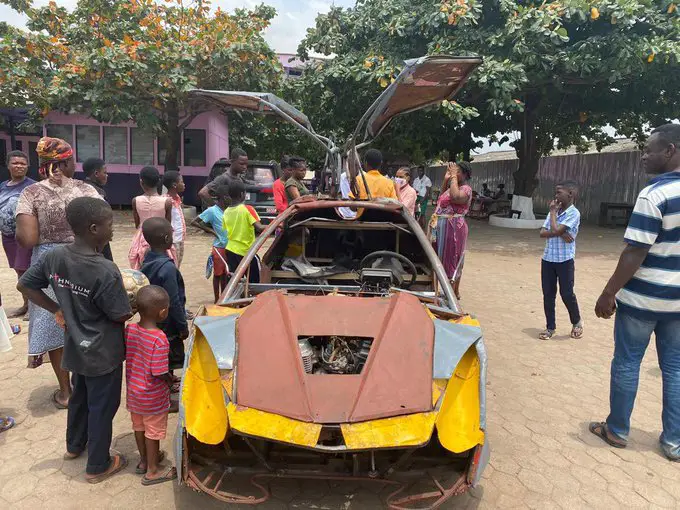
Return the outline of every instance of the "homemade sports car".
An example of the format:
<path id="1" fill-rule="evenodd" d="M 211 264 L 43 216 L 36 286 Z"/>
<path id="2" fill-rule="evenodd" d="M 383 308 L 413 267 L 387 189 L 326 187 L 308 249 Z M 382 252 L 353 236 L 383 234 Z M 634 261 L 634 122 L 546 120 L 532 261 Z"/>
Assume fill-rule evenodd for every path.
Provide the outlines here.
<path id="1" fill-rule="evenodd" d="M 489 458 L 485 413 L 486 352 L 479 323 L 460 309 L 442 265 L 424 233 L 411 214 L 395 201 L 378 199 L 361 201 L 320 198 L 294 203 L 268 226 L 236 269 L 218 305 L 206 306 L 195 320 L 182 382 L 176 452 L 180 482 L 226 502 L 256 504 L 269 499 L 269 481 L 279 478 L 365 480 L 391 487 L 385 502 L 391 509 L 434 508 L 478 483 Z M 369 136 L 376 135 L 395 113 L 414 110 L 413 98 L 427 97 L 429 104 L 451 97 L 480 60 L 438 57 L 413 60 L 367 115 Z M 261 282 L 248 282 L 250 262 L 277 231 L 261 262 Z M 198 92 L 197 97 L 226 98 L 223 106 L 234 106 L 234 97 L 253 99 L 249 93 Z M 282 111 L 303 115 L 269 95 L 264 101 Z M 409 108 L 390 102 L 396 97 L 412 101 Z M 328 141 L 330 167 L 333 173 L 334 146 Z"/>

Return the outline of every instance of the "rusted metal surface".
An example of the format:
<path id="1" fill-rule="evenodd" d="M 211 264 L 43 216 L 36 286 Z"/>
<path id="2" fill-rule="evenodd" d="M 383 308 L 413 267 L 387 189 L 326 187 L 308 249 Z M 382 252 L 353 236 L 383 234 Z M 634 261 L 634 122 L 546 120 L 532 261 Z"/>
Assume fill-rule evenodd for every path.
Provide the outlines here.
<path id="1" fill-rule="evenodd" d="M 240 471 L 248 472 L 253 470 L 226 469 L 210 471 L 204 479 L 200 479 L 194 470 L 190 468 L 187 485 L 226 503 L 255 505 L 263 503 L 270 499 L 271 493 L 269 482 L 276 479 L 298 479 L 349 482 L 369 482 L 396 488 L 385 500 L 386 506 L 391 510 L 434 510 L 453 497 L 464 493 L 471 487 L 466 481 L 466 474 L 462 473 L 450 487 L 445 487 L 434 477 L 429 475 L 434 491 L 405 495 L 410 487 L 408 483 L 380 478 L 374 478 L 366 476 L 336 475 L 327 475 L 317 471 L 304 471 L 288 470 L 276 473 L 255 473 L 250 478 L 250 483 L 258 491 L 257 495 L 243 495 L 223 490 L 229 478 Z M 430 505 L 423 504 L 432 500 Z"/>
<path id="2" fill-rule="evenodd" d="M 341 296 L 290 296 L 274 290 L 263 294 L 247 309 L 237 323 L 238 356 L 237 361 L 237 404 L 301 420 L 322 423 L 354 422 L 431 410 L 432 363 L 434 344 L 434 326 L 416 297 L 400 293 L 389 298 L 364 298 Z M 297 340 L 299 336 L 371 336 L 374 340 L 365 368 L 357 375 L 313 375 L 304 373 Z"/>

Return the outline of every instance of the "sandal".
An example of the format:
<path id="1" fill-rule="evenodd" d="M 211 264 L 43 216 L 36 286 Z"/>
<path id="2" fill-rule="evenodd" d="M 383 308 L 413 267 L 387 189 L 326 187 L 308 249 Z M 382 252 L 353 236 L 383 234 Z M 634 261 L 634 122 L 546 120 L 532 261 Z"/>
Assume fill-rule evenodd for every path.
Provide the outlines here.
<path id="1" fill-rule="evenodd" d="M 553 330 L 547 329 L 540 333 L 538 338 L 542 340 L 548 340 L 552 338 L 555 332 L 555 330 Z"/>
<path id="2" fill-rule="evenodd" d="M 583 326 L 582 322 L 580 322 L 574 325 L 573 325 L 570 337 L 574 339 L 578 339 L 582 338 L 584 330 L 583 331 Z"/>
<path id="3" fill-rule="evenodd" d="M 145 486 L 155 485 L 158 484 L 174 480 L 177 478 L 177 472 L 175 467 L 169 467 L 164 473 L 164 474 L 157 478 L 149 479 L 146 475 L 142 477 L 141 484 Z"/>
<path id="4" fill-rule="evenodd" d="M 10 416 L 5 416 L 7 417 L 0 418 L 0 433 L 9 430 L 15 426 L 15 422 L 14 418 Z"/>
<path id="5" fill-rule="evenodd" d="M 608 444 L 613 447 L 622 449 L 627 447 L 627 442 L 621 439 L 615 438 L 608 428 L 606 422 L 591 422 L 589 425 L 589 431 L 600 438 Z"/>
<path id="6" fill-rule="evenodd" d="M 67 461 L 74 460 L 78 458 L 82 455 L 82 451 L 77 453 L 73 452 L 66 451 L 63 455 L 63 460 Z"/>
<path id="7" fill-rule="evenodd" d="M 88 475 L 86 474 L 85 478 L 88 483 L 92 484 L 96 484 L 101 482 L 109 478 L 120 471 L 126 467 L 128 463 L 126 459 L 123 455 L 118 454 L 111 457 L 111 462 L 109 468 L 105 472 L 95 475 Z"/>
<path id="8" fill-rule="evenodd" d="M 141 460 L 140 460 L 135 469 L 135 474 L 142 475 L 146 474 L 147 473 L 147 469 L 145 468 L 141 468 L 141 464 L 142 464 Z M 158 462 L 160 463 L 164 461 L 165 459 L 166 454 L 164 450 L 160 450 L 159 453 Z"/>
<path id="9" fill-rule="evenodd" d="M 68 404 L 64 404 L 60 402 L 59 401 L 57 395 L 59 394 L 60 390 L 61 389 L 56 389 L 52 395 L 52 400 L 54 404 L 57 409 L 68 409 Z"/>

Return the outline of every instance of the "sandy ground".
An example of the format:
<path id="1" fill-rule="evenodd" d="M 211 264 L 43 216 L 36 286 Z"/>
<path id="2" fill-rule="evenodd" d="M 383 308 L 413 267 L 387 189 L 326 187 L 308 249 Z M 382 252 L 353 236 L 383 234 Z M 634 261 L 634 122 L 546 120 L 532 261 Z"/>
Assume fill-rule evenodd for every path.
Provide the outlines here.
<path id="1" fill-rule="evenodd" d="M 644 360 L 629 449 L 613 451 L 586 431 L 588 421 L 607 417 L 609 365 L 613 348 L 612 322 L 594 318 L 594 302 L 615 266 L 623 232 L 585 226 L 578 240 L 576 291 L 585 322 L 585 337 L 579 341 L 568 339 L 570 327 L 565 308 L 558 302 L 558 332 L 554 340 L 542 343 L 536 337 L 544 325 L 539 269 L 543 244 L 536 232 L 502 230 L 473 220 L 462 286 L 463 306 L 481 321 L 489 353 L 488 390 L 488 434 L 493 456 L 479 487 L 443 507 L 454 508 L 677 508 L 680 501 L 680 467 L 665 460 L 658 451 L 661 407 L 661 380 L 653 344 Z M 18 427 L 0 436 L 0 504 L 6 508 L 35 508 L 46 503 L 53 508 L 225 508 L 206 496 L 167 484 L 144 489 L 132 469 L 137 457 L 126 410 L 120 409 L 114 424 L 114 447 L 129 456 L 132 465 L 124 473 L 93 487 L 83 482 L 84 461 L 62 461 L 66 414 L 50 405 L 49 398 L 56 385 L 49 364 L 33 371 L 25 368 L 26 334 L 14 338 L 14 351 L 0 355 L 0 411 L 17 417 Z M 273 498 L 265 508 L 313 508 L 322 509 L 381 508 L 379 491 L 371 487 L 310 482 L 274 483 Z M 190 232 L 182 268 L 191 309 L 212 299 L 212 284 L 204 278 L 204 269 L 212 238 L 199 232 Z M 118 213 L 114 257 L 127 268 L 127 249 L 133 232 L 130 214 Z M 13 273 L 8 268 L 4 256 L 0 256 L 0 286 L 5 307 L 12 308 L 19 304 Z M 166 450 L 171 447 L 170 438 L 163 443 Z"/>

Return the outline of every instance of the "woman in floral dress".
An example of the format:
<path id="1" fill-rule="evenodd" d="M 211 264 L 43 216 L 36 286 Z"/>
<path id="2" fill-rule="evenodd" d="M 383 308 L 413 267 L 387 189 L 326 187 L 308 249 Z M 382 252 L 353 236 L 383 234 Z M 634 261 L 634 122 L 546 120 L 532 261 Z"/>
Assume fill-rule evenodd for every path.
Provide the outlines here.
<path id="1" fill-rule="evenodd" d="M 467 183 L 471 176 L 471 165 L 464 161 L 459 163 L 449 163 L 442 187 L 442 192 L 438 199 L 435 213 L 430 221 L 431 237 L 434 246 L 444 266 L 448 278 L 452 280 L 456 297 L 460 299 L 459 289 L 463 266 L 468 234 L 468 226 L 465 218 L 470 206 L 472 195 L 472 189 Z"/>
<path id="2" fill-rule="evenodd" d="M 21 193 L 16 210 L 16 240 L 24 249 L 32 248 L 31 265 L 35 265 L 44 254 L 60 244 L 73 243 L 74 236 L 66 217 L 66 207 L 74 198 L 86 196 L 96 198 L 101 198 L 95 189 L 82 181 L 73 179 L 75 168 L 72 148 L 68 143 L 60 139 L 45 137 L 38 142 L 37 151 L 40 164 L 39 171 L 42 181 L 29 186 Z M 53 402 L 58 409 L 66 409 L 71 392 L 69 373 L 61 368 L 64 340 L 64 332 L 57 324 L 53 314 L 29 302 L 29 358 L 28 367 L 35 368 L 42 364 L 43 356 L 47 353 L 60 386 L 52 395 Z M 56 299 L 52 290 L 49 288 L 44 290 L 52 299 Z"/>

